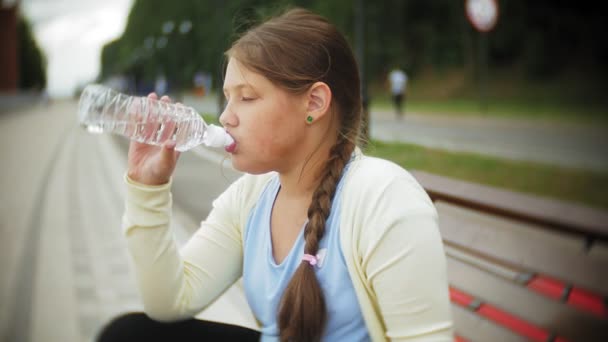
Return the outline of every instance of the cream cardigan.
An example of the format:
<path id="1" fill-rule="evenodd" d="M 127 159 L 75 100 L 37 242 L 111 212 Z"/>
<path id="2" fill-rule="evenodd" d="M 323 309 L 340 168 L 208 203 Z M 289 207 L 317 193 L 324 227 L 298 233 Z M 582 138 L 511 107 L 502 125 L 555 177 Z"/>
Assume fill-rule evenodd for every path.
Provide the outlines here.
<path id="1" fill-rule="evenodd" d="M 395 164 L 381 159 L 363 156 L 358 149 L 345 176 L 340 221 L 340 238 L 344 256 L 370 336 L 373 341 L 396 340 L 419 341 L 452 341 L 453 335 L 445 256 L 439 231 L 437 213 L 425 191 L 409 173 Z M 243 175 L 214 201 L 212 210 L 199 229 L 180 251 L 169 228 L 172 203 L 170 189 L 171 183 L 159 186 L 146 186 L 134 183 L 125 176 L 127 184 L 126 204 L 123 226 L 129 249 L 136 269 L 137 281 L 147 314 L 155 319 L 167 321 L 193 317 L 241 277 L 244 229 L 247 219 L 261 192 L 271 177 L 273 173 L 262 175 Z"/>

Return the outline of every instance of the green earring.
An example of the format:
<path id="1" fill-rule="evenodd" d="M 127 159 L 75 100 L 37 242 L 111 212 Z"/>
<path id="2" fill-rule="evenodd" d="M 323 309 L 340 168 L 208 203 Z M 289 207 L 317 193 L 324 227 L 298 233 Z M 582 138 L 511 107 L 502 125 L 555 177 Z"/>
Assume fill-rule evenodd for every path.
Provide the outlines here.
<path id="1" fill-rule="evenodd" d="M 314 118 L 313 117 L 309 115 L 306 119 L 307 123 L 310 123 L 308 124 L 312 123 Z"/>

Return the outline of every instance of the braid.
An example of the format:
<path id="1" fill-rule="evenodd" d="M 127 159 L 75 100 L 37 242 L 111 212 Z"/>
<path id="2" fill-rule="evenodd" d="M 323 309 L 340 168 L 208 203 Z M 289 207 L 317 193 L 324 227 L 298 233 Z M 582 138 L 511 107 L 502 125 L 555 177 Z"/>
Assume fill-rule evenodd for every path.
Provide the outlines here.
<path id="1" fill-rule="evenodd" d="M 335 146 L 331 149 L 329 158 L 321 178 L 322 180 L 313 195 L 312 201 L 307 214 L 310 221 L 305 228 L 304 235 L 306 241 L 305 252 L 306 253 L 315 255 L 318 251 L 318 244 L 325 232 L 325 225 L 326 221 L 329 216 L 332 202 L 343 170 L 350 157 L 354 146 L 348 141 L 344 139 L 340 139 Z"/>
<path id="2" fill-rule="evenodd" d="M 280 304 L 278 319 L 281 341 L 319 341 L 323 334 L 327 317 L 327 311 L 324 297 L 313 268 L 308 264 L 302 263 L 295 272 L 285 291 Z M 308 212 L 309 221 L 304 229 L 305 247 L 305 254 L 317 255 L 319 243 L 325 233 L 326 221 L 330 214 L 331 206 L 342 172 L 348 161 L 355 146 L 347 137 L 339 135 L 338 140 L 332 148 L 324 169 L 321 174 L 321 181 L 314 193 Z"/>

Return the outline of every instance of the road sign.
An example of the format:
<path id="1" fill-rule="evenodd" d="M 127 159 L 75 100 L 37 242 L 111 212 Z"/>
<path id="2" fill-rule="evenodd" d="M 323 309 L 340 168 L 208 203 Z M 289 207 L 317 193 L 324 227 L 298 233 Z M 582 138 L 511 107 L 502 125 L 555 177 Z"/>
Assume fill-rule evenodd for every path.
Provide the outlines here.
<path id="1" fill-rule="evenodd" d="M 498 15 L 498 5 L 496 0 L 465 0 L 465 10 L 468 19 L 474 28 L 481 32 L 487 32 L 492 30 L 497 23 Z"/>

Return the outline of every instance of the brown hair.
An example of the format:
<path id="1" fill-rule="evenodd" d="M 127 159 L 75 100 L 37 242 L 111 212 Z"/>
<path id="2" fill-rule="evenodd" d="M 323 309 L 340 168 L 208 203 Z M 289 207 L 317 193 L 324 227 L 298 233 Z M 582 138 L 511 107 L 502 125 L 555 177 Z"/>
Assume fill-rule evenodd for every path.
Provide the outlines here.
<path id="1" fill-rule="evenodd" d="M 316 82 L 325 82 L 332 91 L 331 115 L 338 114 L 339 129 L 336 143 L 331 149 L 329 157 L 320 175 L 320 182 L 313 195 L 307 215 L 309 219 L 304 232 L 306 254 L 317 255 L 319 243 L 325 232 L 325 226 L 339 179 L 346 164 L 349 160 L 358 139 L 361 121 L 361 102 L 359 73 L 352 51 L 343 35 L 324 18 L 304 9 L 294 8 L 251 29 L 238 39 L 226 53 L 227 57 L 236 59 L 246 67 L 264 76 L 276 85 L 294 94 L 301 94 Z M 323 335 L 327 316 L 327 311 L 323 294 L 315 274 L 315 270 L 310 264 L 303 262 L 296 271 L 284 293 L 279 307 L 278 320 L 281 341 L 319 341 Z"/>

